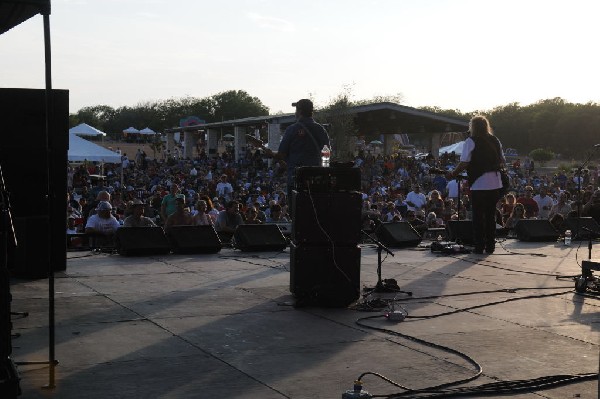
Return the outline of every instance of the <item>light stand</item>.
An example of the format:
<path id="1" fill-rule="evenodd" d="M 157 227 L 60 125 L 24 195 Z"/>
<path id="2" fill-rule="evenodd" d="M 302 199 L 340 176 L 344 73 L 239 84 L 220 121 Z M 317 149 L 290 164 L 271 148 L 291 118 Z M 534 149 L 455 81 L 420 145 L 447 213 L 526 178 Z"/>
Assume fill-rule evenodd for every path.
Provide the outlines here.
<path id="1" fill-rule="evenodd" d="M 412 296 L 412 292 L 408 291 L 403 291 L 398 288 L 398 289 L 386 287 L 382 279 L 382 251 L 385 250 L 387 254 L 391 255 L 393 257 L 394 255 L 385 245 L 365 231 L 361 230 L 364 235 L 369 238 L 370 241 L 377 245 L 378 262 L 377 269 L 377 277 L 378 279 L 375 287 L 370 290 L 369 293 L 376 292 L 390 292 L 403 293 Z"/>
<path id="2" fill-rule="evenodd" d="M 52 102 L 51 55 L 50 28 L 50 5 L 48 2 L 47 6 L 41 6 L 39 11 L 42 15 L 43 19 L 45 62 L 45 140 L 46 154 L 45 161 L 48 166 L 46 173 L 46 188 L 47 209 L 48 215 L 52 215 L 53 205 L 55 199 L 51 193 L 50 187 L 52 174 L 51 169 L 57 167 L 64 167 L 64 165 L 54 165 L 50 162 L 53 149 L 50 133 L 50 122 L 54 116 L 52 112 Z M 41 388 L 52 389 L 56 387 L 55 383 L 56 367 L 59 363 L 55 355 L 55 279 L 53 265 L 51 240 L 48 240 L 48 299 L 49 303 L 48 316 L 48 346 L 49 352 L 47 361 L 36 361 L 14 362 L 18 365 L 26 365 L 49 364 L 48 384 Z M 52 237 L 51 222 L 48 225 L 48 237 Z"/>

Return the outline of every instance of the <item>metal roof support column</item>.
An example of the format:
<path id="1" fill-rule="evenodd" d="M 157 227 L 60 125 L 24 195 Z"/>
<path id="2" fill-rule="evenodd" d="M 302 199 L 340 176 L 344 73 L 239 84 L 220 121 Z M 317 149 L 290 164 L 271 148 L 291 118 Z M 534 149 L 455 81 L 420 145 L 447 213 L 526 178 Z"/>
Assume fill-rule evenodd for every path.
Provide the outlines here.
<path id="1" fill-rule="evenodd" d="M 174 148 L 175 148 L 175 144 L 174 135 L 176 133 L 171 132 L 167 132 L 166 135 L 166 150 L 167 150 L 169 154 L 173 154 Z"/>
<path id="2" fill-rule="evenodd" d="M 268 123 L 268 148 L 273 151 L 277 151 L 281 141 L 282 135 L 281 124 L 277 123 Z"/>
<path id="3" fill-rule="evenodd" d="M 234 140 L 234 144 L 235 162 L 240 161 L 246 154 L 246 128 L 243 126 L 234 126 L 234 134 L 235 138 Z"/>
<path id="4" fill-rule="evenodd" d="M 184 153 L 183 155 L 184 159 L 190 159 L 190 160 L 194 158 L 194 151 L 196 144 L 196 137 L 197 135 L 195 131 L 184 131 Z"/>
<path id="5" fill-rule="evenodd" d="M 210 128 L 208 129 L 207 130 L 207 140 L 206 142 L 207 154 L 209 158 L 213 158 L 217 156 L 218 154 L 218 137 L 219 129 Z"/>
<path id="6" fill-rule="evenodd" d="M 429 152 L 433 155 L 434 159 L 438 159 L 439 157 L 439 152 L 441 141 L 441 139 L 444 133 L 442 132 L 438 132 L 440 133 L 432 133 L 431 136 L 430 144 L 431 152 Z"/>

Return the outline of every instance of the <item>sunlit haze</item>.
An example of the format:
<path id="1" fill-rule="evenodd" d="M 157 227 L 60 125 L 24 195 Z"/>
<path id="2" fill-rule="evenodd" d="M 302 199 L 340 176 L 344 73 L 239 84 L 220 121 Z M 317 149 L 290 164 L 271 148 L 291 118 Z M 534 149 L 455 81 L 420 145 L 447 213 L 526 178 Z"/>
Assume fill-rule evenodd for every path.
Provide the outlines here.
<path id="1" fill-rule="evenodd" d="M 525 105 L 543 99 L 559 97 L 572 102 L 600 102 L 599 53 L 598 49 L 600 3 L 596 1 L 510 0 L 405 0 L 307 0 L 302 2 L 283 0 L 236 0 L 218 1 L 183 0 L 53 0 L 51 19 L 53 87 L 70 90 L 70 112 L 86 106 L 104 104 L 116 107 L 185 96 L 206 97 L 227 90 L 244 90 L 261 100 L 272 112 L 292 112 L 291 101 L 311 96 L 320 107 L 348 88 L 354 100 L 370 99 L 376 96 L 401 95 L 406 106 L 436 106 L 464 111 L 485 110 L 515 102 Z M 42 17 L 38 15 L 0 36 L 0 87 L 44 88 L 44 55 Z"/>

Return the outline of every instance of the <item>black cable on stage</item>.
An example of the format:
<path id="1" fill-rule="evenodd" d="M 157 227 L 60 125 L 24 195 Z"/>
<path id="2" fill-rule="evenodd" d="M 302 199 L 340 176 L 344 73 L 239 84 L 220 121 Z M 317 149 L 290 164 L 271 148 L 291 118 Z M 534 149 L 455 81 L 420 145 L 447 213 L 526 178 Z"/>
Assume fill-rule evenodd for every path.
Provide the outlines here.
<path id="1" fill-rule="evenodd" d="M 419 297 L 408 297 L 388 299 L 378 298 L 357 303 L 351 307 L 352 310 L 365 311 L 379 311 L 383 308 L 388 307 L 390 303 L 409 301 L 418 301 L 456 297 L 495 293 L 515 293 L 524 290 L 542 290 L 569 289 L 572 287 L 564 287 L 561 286 L 557 287 L 524 287 L 494 290 L 474 291 L 462 293 L 438 295 Z M 526 299 L 530 297 L 519 297 L 522 299 Z"/>
<path id="2" fill-rule="evenodd" d="M 464 353 L 449 347 L 438 344 L 405 334 L 384 328 L 371 326 L 362 322 L 365 320 L 383 318 L 383 315 L 378 315 L 376 316 L 370 316 L 357 319 L 355 323 L 360 326 L 366 328 L 382 332 L 409 340 L 420 344 L 454 354 L 466 361 L 476 369 L 475 374 L 469 377 L 451 382 L 437 385 L 427 388 L 431 390 L 438 390 L 444 388 L 469 382 L 478 378 L 483 372 L 481 365 L 473 359 Z M 367 372 L 362 374 L 358 379 L 359 381 L 363 375 L 371 374 L 383 378 L 394 385 L 406 389 L 407 388 L 377 373 Z M 413 392 L 410 390 L 406 392 Z"/>
<path id="3" fill-rule="evenodd" d="M 478 259 L 477 260 L 468 258 L 460 257 L 453 255 L 447 255 L 450 257 L 477 265 L 488 267 L 501 270 L 513 272 L 518 273 L 535 275 L 544 276 L 556 277 L 556 274 L 545 273 L 541 273 L 528 271 L 511 269 L 492 265 L 488 263 L 483 263 L 479 261 L 483 260 L 487 262 L 492 262 L 486 258 Z"/>
<path id="4" fill-rule="evenodd" d="M 524 296 L 526 297 L 511 298 L 507 298 L 502 300 L 473 306 L 465 308 L 458 309 L 451 311 L 437 314 L 433 315 L 419 316 L 413 316 L 407 315 L 406 318 L 409 319 L 430 319 L 453 314 L 464 312 L 480 308 L 501 304 L 521 300 L 542 298 L 562 295 L 573 292 L 572 290 L 568 291 L 564 291 L 556 293 L 534 295 Z"/>
<path id="5" fill-rule="evenodd" d="M 387 395 L 372 395 L 373 398 L 379 397 L 391 399 L 432 399 L 474 396 L 480 397 L 492 395 L 496 396 L 527 392 L 534 392 L 589 380 L 595 380 L 599 377 L 597 373 L 587 373 L 589 374 L 567 375 L 557 375 L 547 376 L 526 380 L 499 381 L 472 387 L 458 387 L 435 391 L 428 388 Z"/>

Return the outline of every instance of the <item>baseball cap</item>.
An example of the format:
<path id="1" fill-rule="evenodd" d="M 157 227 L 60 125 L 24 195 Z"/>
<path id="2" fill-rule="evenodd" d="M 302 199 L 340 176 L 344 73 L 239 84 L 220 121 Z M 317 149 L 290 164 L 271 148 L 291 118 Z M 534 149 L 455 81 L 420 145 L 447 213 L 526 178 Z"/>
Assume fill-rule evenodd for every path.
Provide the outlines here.
<path id="1" fill-rule="evenodd" d="M 98 211 L 107 210 L 112 210 L 112 208 L 111 204 L 107 201 L 100 201 L 97 206 L 96 210 Z"/>
<path id="2" fill-rule="evenodd" d="M 138 205 L 144 205 L 144 202 L 141 200 L 137 198 L 135 198 L 134 200 L 133 198 L 132 204 L 133 206 Z"/>
<path id="3" fill-rule="evenodd" d="M 175 200 L 181 200 L 185 202 L 185 195 L 183 194 L 177 194 L 175 198 Z"/>
<path id="4" fill-rule="evenodd" d="M 313 112 L 313 104 L 311 100 L 307 99 L 300 99 L 299 101 L 292 103 L 292 106 L 303 111 Z"/>

